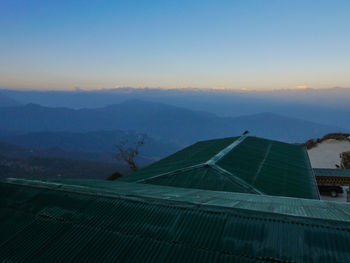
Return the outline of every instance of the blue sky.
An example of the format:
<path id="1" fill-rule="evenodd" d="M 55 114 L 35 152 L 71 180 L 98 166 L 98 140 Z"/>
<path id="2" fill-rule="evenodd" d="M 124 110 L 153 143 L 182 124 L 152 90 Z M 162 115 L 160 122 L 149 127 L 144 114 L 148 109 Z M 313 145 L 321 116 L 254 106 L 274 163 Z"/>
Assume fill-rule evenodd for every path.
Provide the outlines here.
<path id="1" fill-rule="evenodd" d="M 1 0 L 0 5 L 0 87 L 5 88 L 70 89 L 77 87 L 88 89 L 105 88 L 112 88 L 116 86 L 185 87 L 194 87 L 205 88 L 213 87 L 261 89 L 291 88 L 297 86 L 306 86 L 314 88 L 324 88 L 338 86 L 350 88 L 350 0 L 307 1 L 290 0 L 194 1 L 37 1 Z"/>

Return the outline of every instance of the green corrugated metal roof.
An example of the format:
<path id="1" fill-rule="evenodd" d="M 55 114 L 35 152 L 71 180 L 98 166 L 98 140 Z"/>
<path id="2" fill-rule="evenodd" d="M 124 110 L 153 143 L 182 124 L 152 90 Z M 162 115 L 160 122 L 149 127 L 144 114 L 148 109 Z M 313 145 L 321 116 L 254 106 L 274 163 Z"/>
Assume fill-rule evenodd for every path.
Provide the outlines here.
<path id="1" fill-rule="evenodd" d="M 230 192 L 174 187 L 146 184 L 129 183 L 118 181 L 112 183 L 109 181 L 81 179 L 58 179 L 46 181 L 32 180 L 9 178 L 4 181 L 11 184 L 19 185 L 57 190 L 109 197 L 118 197 L 141 198 L 165 200 L 169 201 L 184 202 L 190 204 L 213 206 L 224 208 L 233 208 L 264 212 L 264 213 L 285 214 L 291 216 L 318 218 L 339 221 L 350 221 L 350 205 L 346 203 L 331 202 L 308 199 L 272 196 Z"/>
<path id="2" fill-rule="evenodd" d="M 301 146 L 253 137 L 247 137 L 243 136 L 202 142 L 195 144 L 169 157 L 149 166 L 121 179 L 121 181 L 163 185 L 234 192 L 242 192 L 281 196 L 296 197 L 314 199 L 319 199 L 319 196 L 313 173 L 306 150 Z"/>
<path id="3" fill-rule="evenodd" d="M 37 262 L 90 261 L 156 262 L 160 261 L 187 262 L 211 262 L 215 261 L 240 262 L 349 262 L 350 254 L 348 247 L 350 240 L 350 210 L 349 205 L 313 200 L 266 196 L 160 186 L 117 182 L 77 181 L 44 182 L 20 180 L 9 180 L 0 184 L 0 261 L 7 262 L 33 261 Z M 279 208 L 274 212 L 272 207 Z"/>
<path id="4" fill-rule="evenodd" d="M 126 176 L 120 179 L 120 180 L 128 182 L 133 182 L 147 178 L 155 175 L 167 173 L 176 170 L 183 168 L 190 167 L 202 164 L 208 160 L 220 151 L 235 141 L 238 137 L 228 138 L 206 141 L 199 142 L 192 145 L 174 154 L 155 163 L 132 174 L 132 176 Z"/>
<path id="5" fill-rule="evenodd" d="M 73 261 L 172 262 L 312 262 L 350 262 L 350 252 L 347 246 L 350 242 L 350 206 L 345 203 L 318 201 L 318 192 L 306 151 L 300 146 L 245 136 L 197 143 L 157 163 L 115 182 L 94 180 L 60 180 L 44 181 L 8 179 L 0 183 L 0 262 L 34 261 L 38 262 Z"/>
<path id="6" fill-rule="evenodd" d="M 350 177 L 350 169 L 336 169 L 318 168 L 313 168 L 315 176 L 328 176 L 345 177 Z"/>

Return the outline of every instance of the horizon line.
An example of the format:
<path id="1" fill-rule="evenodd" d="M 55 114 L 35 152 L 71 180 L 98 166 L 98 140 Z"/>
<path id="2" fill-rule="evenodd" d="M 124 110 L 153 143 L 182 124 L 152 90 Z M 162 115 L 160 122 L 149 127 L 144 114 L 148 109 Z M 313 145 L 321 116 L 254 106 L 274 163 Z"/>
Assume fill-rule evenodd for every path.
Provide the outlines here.
<path id="1" fill-rule="evenodd" d="M 88 88 L 74 87 L 70 89 L 44 89 L 26 88 L 22 88 L 0 87 L 0 91 L 5 90 L 9 91 L 46 92 L 110 92 L 120 90 L 148 90 L 171 91 L 201 91 L 236 92 L 248 93 L 251 92 L 270 92 L 279 91 L 316 90 L 350 89 L 350 87 L 341 87 L 337 86 L 325 88 L 313 88 L 306 85 L 300 85 L 295 87 L 285 88 L 264 89 L 250 88 L 235 88 L 215 86 L 215 87 L 202 88 L 186 86 L 180 87 L 165 87 L 143 86 L 136 87 L 128 86 L 116 86 L 112 88 Z"/>

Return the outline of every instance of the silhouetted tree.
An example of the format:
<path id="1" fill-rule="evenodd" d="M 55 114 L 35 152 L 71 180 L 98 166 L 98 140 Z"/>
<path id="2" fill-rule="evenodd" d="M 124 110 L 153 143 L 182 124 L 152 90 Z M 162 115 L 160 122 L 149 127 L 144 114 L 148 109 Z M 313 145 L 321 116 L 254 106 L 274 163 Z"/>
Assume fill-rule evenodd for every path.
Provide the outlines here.
<path id="1" fill-rule="evenodd" d="M 125 162 L 129 167 L 132 171 L 136 171 L 138 169 L 136 165 L 135 159 L 138 154 L 139 154 L 139 150 L 142 145 L 144 145 L 147 135 L 145 134 L 140 134 L 137 139 L 136 143 L 130 146 L 129 142 L 128 141 L 124 141 L 120 143 L 120 144 L 116 146 L 119 152 L 116 156 L 116 159 Z"/>

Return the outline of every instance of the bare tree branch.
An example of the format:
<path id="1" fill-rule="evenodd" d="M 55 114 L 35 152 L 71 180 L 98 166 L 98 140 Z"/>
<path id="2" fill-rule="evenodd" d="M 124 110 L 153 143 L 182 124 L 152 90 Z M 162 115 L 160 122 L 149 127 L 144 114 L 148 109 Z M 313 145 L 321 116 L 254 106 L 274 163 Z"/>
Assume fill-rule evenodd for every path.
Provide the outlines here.
<path id="1" fill-rule="evenodd" d="M 128 141 L 123 141 L 118 145 L 116 146 L 118 150 L 118 154 L 116 155 L 116 159 L 125 162 L 129 167 L 132 171 L 136 171 L 138 169 L 136 165 L 135 159 L 139 153 L 139 150 L 142 145 L 144 145 L 147 135 L 145 134 L 140 134 L 137 139 L 136 143 L 132 146 L 128 146 Z"/>

